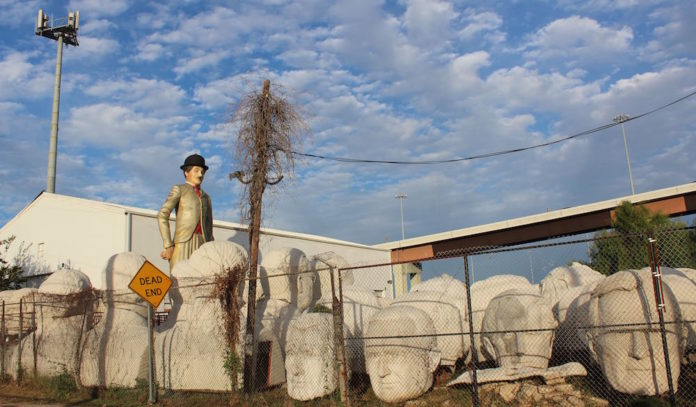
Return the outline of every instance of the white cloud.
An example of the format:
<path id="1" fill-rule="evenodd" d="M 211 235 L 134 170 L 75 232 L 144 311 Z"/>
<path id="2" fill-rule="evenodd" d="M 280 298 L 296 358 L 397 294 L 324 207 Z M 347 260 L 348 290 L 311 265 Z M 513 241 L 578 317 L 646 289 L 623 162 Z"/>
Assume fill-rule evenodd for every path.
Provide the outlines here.
<path id="1" fill-rule="evenodd" d="M 459 31 L 459 35 L 464 39 L 469 40 L 473 39 L 477 35 L 481 33 L 494 32 L 492 33 L 499 32 L 498 29 L 502 26 L 503 20 L 496 12 L 488 11 L 478 13 L 473 10 L 467 10 L 463 17 L 463 22 L 466 24 L 464 28 Z"/>
<path id="2" fill-rule="evenodd" d="M 200 55 L 187 57 L 179 60 L 176 67 L 172 70 L 180 77 L 184 75 L 196 72 L 207 67 L 217 67 L 223 59 L 227 58 L 231 54 L 226 51 L 214 51 Z"/>
<path id="3" fill-rule="evenodd" d="M 536 60 L 547 60 L 566 61 L 566 64 L 573 66 L 584 66 L 600 61 L 617 61 L 618 57 L 629 51 L 634 36 L 633 31 L 630 27 L 612 28 L 602 26 L 595 20 L 585 17 L 573 16 L 567 18 L 559 19 L 550 23 L 535 33 L 526 46 L 525 57 Z"/>
<path id="4" fill-rule="evenodd" d="M 136 144 L 148 144 L 158 140 L 171 139 L 173 134 L 177 133 L 177 127 L 187 123 L 188 119 L 182 116 L 158 117 L 137 112 L 125 106 L 103 103 L 72 108 L 69 112 L 66 121 L 63 127 L 64 141 L 70 144 L 84 144 L 106 148 L 123 148 Z"/>
<path id="5" fill-rule="evenodd" d="M 84 36 L 79 36 L 78 39 L 79 43 L 79 47 L 75 48 L 70 48 L 70 51 L 63 54 L 66 61 L 68 58 L 75 59 L 101 57 L 111 54 L 116 54 L 120 52 L 120 45 L 118 41 L 110 38 L 99 38 Z"/>
<path id="6" fill-rule="evenodd" d="M 68 9 L 72 11 L 79 10 L 81 14 L 81 19 L 85 16 L 95 19 L 101 17 L 114 17 L 128 10 L 131 4 L 130 0 L 71 0 L 68 5 Z"/>
<path id="7" fill-rule="evenodd" d="M 38 11 L 42 6 L 42 2 L 35 0 L 28 0 L 19 2 L 10 0 L 0 0 L 0 22 L 0 26 L 8 26 L 13 28 L 35 26 L 37 18 Z"/>
<path id="8" fill-rule="evenodd" d="M 51 97 L 53 93 L 53 89 L 54 75 L 31 63 L 30 59 L 36 55 L 35 53 L 19 52 L 11 51 L 0 60 L 0 89 L 0 100 L 11 100 L 15 98 L 26 99 L 32 99 L 44 97 Z"/>
<path id="9" fill-rule="evenodd" d="M 161 80 L 138 78 L 131 79 L 106 80 L 95 83 L 84 90 L 85 94 L 107 100 L 123 103 L 134 109 L 145 112 L 150 115 L 159 117 L 182 113 L 187 106 L 186 92 L 178 86 Z"/>
<path id="10" fill-rule="evenodd" d="M 452 34 L 450 28 L 450 22 L 458 17 L 458 13 L 453 9 L 451 4 L 447 2 L 436 0 L 410 0 L 407 5 L 407 9 L 403 17 L 404 22 L 410 40 L 422 47 L 433 47 L 440 48 L 446 43 Z"/>

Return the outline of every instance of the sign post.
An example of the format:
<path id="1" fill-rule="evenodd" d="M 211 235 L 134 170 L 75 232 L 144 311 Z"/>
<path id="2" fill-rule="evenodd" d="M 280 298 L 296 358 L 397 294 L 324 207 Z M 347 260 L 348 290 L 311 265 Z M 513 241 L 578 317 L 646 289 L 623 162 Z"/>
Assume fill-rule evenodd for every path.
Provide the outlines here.
<path id="1" fill-rule="evenodd" d="M 153 356 L 152 333 L 152 311 L 158 307 L 170 288 L 172 283 L 170 278 L 151 263 L 146 260 L 129 284 L 129 288 L 149 303 L 148 308 L 148 320 L 149 377 L 149 403 L 155 403 L 154 382 L 154 369 Z"/>

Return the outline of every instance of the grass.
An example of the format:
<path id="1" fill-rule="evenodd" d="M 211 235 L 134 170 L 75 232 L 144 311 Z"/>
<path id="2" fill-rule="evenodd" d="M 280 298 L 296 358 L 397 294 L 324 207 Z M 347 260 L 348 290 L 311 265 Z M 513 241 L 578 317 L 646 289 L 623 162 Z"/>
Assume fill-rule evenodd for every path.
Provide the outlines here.
<path id="1" fill-rule="evenodd" d="M 72 377 L 66 372 L 59 375 L 50 377 L 34 377 L 28 374 L 22 382 L 8 381 L 0 382 L 0 395 L 4 400 L 18 403 L 33 402 L 57 402 L 69 405 L 115 407 L 131 407 L 147 405 L 149 389 L 146 380 L 139 379 L 134 388 L 117 388 L 111 389 L 89 388 L 79 388 Z M 279 407 L 300 406 L 321 407 L 342 405 L 338 391 L 323 398 L 304 402 L 296 401 L 289 398 L 285 387 L 276 388 L 246 396 L 238 393 L 160 392 L 157 396 L 157 405 L 171 407 L 203 406 L 207 407 L 228 406 L 258 406 Z M 419 399 L 419 405 L 430 406 L 447 404 L 447 401 L 460 405 L 472 405 L 470 391 L 466 390 L 446 388 L 434 388 Z M 368 388 L 352 389 L 351 405 L 356 406 L 390 406 L 378 399 L 367 385 Z"/>

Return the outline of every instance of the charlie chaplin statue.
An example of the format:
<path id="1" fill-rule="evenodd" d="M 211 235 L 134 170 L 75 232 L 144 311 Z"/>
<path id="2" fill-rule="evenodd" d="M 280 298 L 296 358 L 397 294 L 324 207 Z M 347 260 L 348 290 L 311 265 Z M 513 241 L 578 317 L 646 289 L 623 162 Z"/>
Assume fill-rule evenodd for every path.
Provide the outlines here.
<path id="1" fill-rule="evenodd" d="M 204 243 L 213 240 L 212 227 L 212 206 L 210 197 L 200 187 L 208 168 L 205 164 L 205 160 L 201 155 L 193 154 L 186 158 L 184 164 L 180 167 L 184 173 L 186 183 L 173 186 L 167 198 L 158 214 L 158 223 L 164 246 L 161 257 L 168 260 L 170 264 L 170 272 L 178 261 L 188 259 L 191 254 Z M 171 236 L 169 220 L 172 211 L 176 212 L 176 221 L 173 241 Z"/>

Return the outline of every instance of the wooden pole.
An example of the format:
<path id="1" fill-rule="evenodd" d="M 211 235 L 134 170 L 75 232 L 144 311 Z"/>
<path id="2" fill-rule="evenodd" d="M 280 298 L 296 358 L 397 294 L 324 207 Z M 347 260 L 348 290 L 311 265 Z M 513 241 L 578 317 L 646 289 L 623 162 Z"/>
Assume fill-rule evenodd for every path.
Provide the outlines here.
<path id="1" fill-rule="evenodd" d="M 255 325 L 256 292 L 259 249 L 259 239 L 262 203 L 262 198 L 265 187 L 268 167 L 268 147 L 267 140 L 270 123 L 269 111 L 270 87 L 270 81 L 265 79 L 263 87 L 261 105 L 261 113 L 255 126 L 254 146 L 256 155 L 254 165 L 249 195 L 250 203 L 249 246 L 250 250 L 249 269 L 249 279 L 245 347 L 244 372 L 244 387 L 245 393 L 249 394 L 253 392 L 255 385 L 256 354 Z"/>

